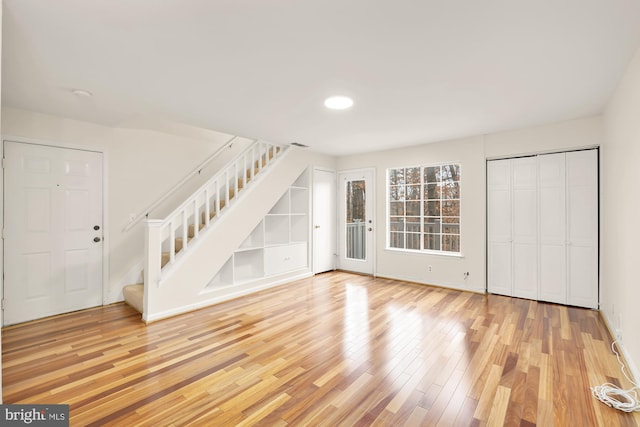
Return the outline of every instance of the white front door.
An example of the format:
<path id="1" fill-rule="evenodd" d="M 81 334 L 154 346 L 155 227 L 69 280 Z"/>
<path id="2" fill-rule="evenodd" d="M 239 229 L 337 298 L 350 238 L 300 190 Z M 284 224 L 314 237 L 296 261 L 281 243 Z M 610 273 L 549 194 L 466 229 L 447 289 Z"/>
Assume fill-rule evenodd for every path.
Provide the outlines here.
<path id="1" fill-rule="evenodd" d="M 344 270 L 358 272 L 366 274 L 374 274 L 374 207 L 374 203 L 373 170 L 367 170 L 341 172 L 338 179 L 339 185 L 338 195 L 339 199 L 339 268 Z"/>
<path id="2" fill-rule="evenodd" d="M 4 273 L 5 325 L 17 323 L 95 306 L 102 305 L 102 225 L 102 153 L 15 142 L 4 141 L 4 193 L 5 199 L 4 224 L 5 230 Z"/>
<path id="3" fill-rule="evenodd" d="M 335 172 L 317 169 L 315 169 L 313 179 L 313 273 L 317 274 L 335 269 L 336 237 L 336 176 Z"/>

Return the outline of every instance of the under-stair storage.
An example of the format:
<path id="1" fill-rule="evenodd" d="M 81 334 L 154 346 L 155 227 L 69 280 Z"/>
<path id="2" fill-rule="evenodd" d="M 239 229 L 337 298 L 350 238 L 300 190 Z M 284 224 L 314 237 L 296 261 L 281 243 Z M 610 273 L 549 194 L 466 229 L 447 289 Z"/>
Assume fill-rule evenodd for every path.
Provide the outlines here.
<path id="1" fill-rule="evenodd" d="M 143 312 L 143 320 L 148 322 L 182 313 L 267 288 L 312 274 L 309 267 L 310 198 L 307 155 L 294 147 L 279 146 L 262 141 L 256 141 L 225 166 L 178 207 L 174 212 L 162 220 L 146 220 L 144 285 L 132 285 L 124 291 L 126 300 L 135 297 L 140 301 L 129 301 L 132 305 Z"/>
<path id="2" fill-rule="evenodd" d="M 308 185 L 308 173 L 306 170 L 282 196 L 228 260 L 220 271 L 209 284 L 208 288 L 213 289 L 240 284 L 294 271 L 307 268 L 309 264 L 308 257 L 309 227 L 309 211 L 310 195 Z"/>

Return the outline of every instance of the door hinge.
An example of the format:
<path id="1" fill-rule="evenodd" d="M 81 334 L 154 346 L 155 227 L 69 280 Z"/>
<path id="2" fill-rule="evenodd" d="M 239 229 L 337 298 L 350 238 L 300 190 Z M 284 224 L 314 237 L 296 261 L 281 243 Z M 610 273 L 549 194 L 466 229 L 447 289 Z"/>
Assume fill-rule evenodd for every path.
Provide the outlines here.
<path id="1" fill-rule="evenodd" d="M 7 160 L 3 157 L 1 161 L 2 170 L 3 169 L 5 168 L 5 160 Z"/>
<path id="2" fill-rule="evenodd" d="M 2 298 L 1 303 L 0 305 L 2 310 L 6 309 L 5 308 L 5 299 L 3 299 Z"/>

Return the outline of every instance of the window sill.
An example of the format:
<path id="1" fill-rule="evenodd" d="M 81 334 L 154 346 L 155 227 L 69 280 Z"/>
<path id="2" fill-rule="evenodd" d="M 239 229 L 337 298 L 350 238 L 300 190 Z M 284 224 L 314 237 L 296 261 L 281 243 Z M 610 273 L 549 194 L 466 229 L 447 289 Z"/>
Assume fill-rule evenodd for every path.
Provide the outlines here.
<path id="1" fill-rule="evenodd" d="M 451 252 L 436 251 L 422 250 L 415 250 L 398 248 L 394 248 L 386 247 L 384 250 L 394 252 L 402 252 L 407 253 L 427 255 L 440 256 L 454 258 L 464 258 L 464 254 L 461 252 L 457 253 Z"/>

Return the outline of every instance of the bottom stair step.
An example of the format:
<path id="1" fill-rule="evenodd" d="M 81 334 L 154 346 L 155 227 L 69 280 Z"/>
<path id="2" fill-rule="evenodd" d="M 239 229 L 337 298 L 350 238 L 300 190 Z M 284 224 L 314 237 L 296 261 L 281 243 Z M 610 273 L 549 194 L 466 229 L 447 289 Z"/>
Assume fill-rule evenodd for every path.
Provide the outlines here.
<path id="1" fill-rule="evenodd" d="M 128 304 L 139 312 L 143 314 L 143 304 L 144 284 L 134 284 L 123 287 L 123 292 L 125 300 Z"/>

